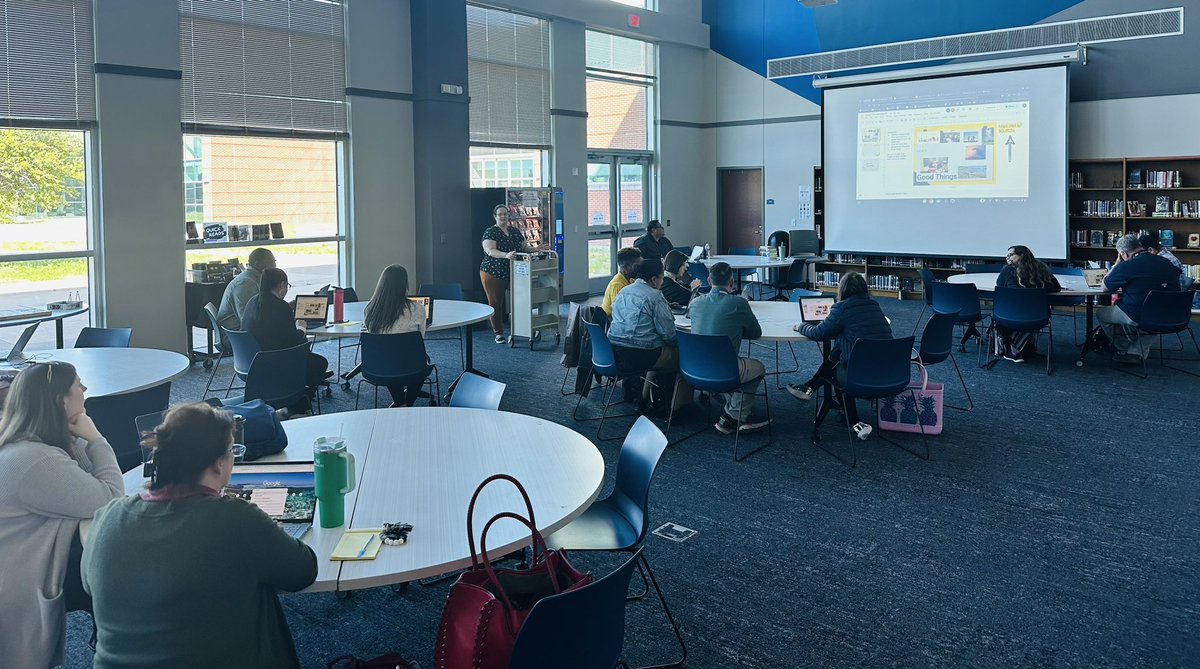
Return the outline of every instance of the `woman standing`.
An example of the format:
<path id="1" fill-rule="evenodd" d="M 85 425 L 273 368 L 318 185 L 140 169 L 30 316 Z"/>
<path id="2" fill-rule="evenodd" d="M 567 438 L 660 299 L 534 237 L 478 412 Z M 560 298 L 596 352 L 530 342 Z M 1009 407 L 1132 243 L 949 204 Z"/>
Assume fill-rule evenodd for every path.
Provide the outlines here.
<path id="1" fill-rule="evenodd" d="M 505 292 L 509 286 L 510 261 L 515 253 L 529 250 L 520 231 L 510 224 L 508 207 L 504 205 L 497 205 L 493 211 L 494 224 L 486 229 L 482 238 L 482 246 L 486 257 L 480 265 L 480 278 L 489 305 L 495 310 L 489 321 L 494 334 L 496 343 L 505 343 L 503 327 L 505 302 Z"/>
<path id="2" fill-rule="evenodd" d="M 1006 258 L 1006 264 L 997 278 L 997 286 L 1016 288 L 1042 288 L 1048 293 L 1060 292 L 1062 288 L 1057 279 L 1045 264 L 1036 259 L 1028 247 L 1021 245 L 1016 245 L 1009 248 Z M 1000 352 L 1005 359 L 1017 363 L 1023 362 L 1036 353 L 1036 345 L 1032 333 L 1023 331 L 1013 331 L 1006 328 L 996 327 L 1004 350 Z"/>
<path id="3" fill-rule="evenodd" d="M 94 599 L 97 640 L 94 666 L 100 669 L 115 667 L 299 667 L 296 651 L 276 590 L 297 591 L 313 583 L 318 573 L 314 550 L 285 532 L 259 508 L 242 499 L 220 494 L 228 483 L 234 462 L 232 414 L 204 403 L 174 406 L 143 443 L 153 449 L 154 472 L 148 491 L 114 501 L 97 513 L 82 559 L 82 583 Z"/>
<path id="4" fill-rule="evenodd" d="M 63 662 L 66 610 L 91 609 L 79 582 L 80 546 L 78 536 L 79 521 L 92 518 L 97 510 L 124 493 L 123 479 L 114 452 L 84 410 L 84 387 L 70 363 L 50 362 L 27 367 L 14 378 L 0 422 L 0 563 L 0 609 L 3 620 L 0 625 L 0 663 L 7 667 L 48 667 Z"/>
<path id="5" fill-rule="evenodd" d="M 420 332 L 423 338 L 426 328 L 426 309 L 424 303 L 410 300 L 408 296 L 409 283 L 407 270 L 399 264 L 387 266 L 382 272 L 372 297 L 365 309 L 363 330 L 372 334 L 399 334 L 411 332 Z M 387 386 L 393 398 L 393 407 L 413 405 L 421 388 L 420 384 L 410 386 L 396 385 Z"/>

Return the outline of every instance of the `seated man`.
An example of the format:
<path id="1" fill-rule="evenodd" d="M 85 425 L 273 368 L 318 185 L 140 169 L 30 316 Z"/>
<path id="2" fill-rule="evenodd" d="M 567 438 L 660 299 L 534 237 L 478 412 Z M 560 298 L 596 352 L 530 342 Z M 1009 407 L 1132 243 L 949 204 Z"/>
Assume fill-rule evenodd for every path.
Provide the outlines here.
<path id="1" fill-rule="evenodd" d="M 650 220 L 646 227 L 646 234 L 639 237 L 634 241 L 634 247 L 640 251 L 644 259 L 655 258 L 663 261 L 667 254 L 674 248 L 670 240 L 665 237 L 665 231 L 661 223 L 657 220 Z"/>
<path id="2" fill-rule="evenodd" d="M 608 333 L 618 365 L 623 370 L 649 370 L 671 374 L 678 370 L 677 339 L 673 315 L 660 289 L 664 278 L 664 272 L 661 260 L 642 260 L 637 266 L 637 279 L 618 295 L 612 306 L 612 320 Z M 649 399 L 649 383 L 642 390 L 643 400 Z M 659 385 L 667 392 L 671 392 L 671 388 L 664 383 Z"/>
<path id="3" fill-rule="evenodd" d="M 743 337 L 753 339 L 762 335 L 761 326 L 745 298 L 731 294 L 733 271 L 727 263 L 719 262 L 710 267 L 709 282 L 713 290 L 692 300 L 688 309 L 692 333 L 700 335 L 725 335 L 731 340 L 735 352 L 739 350 Z M 744 383 L 740 391 L 730 393 L 725 405 L 725 411 L 720 417 L 714 427 L 723 434 L 730 434 L 739 429 L 743 432 L 757 430 L 767 425 L 769 420 L 765 418 L 751 418 L 751 412 L 755 399 L 753 394 L 765 373 L 763 362 L 747 357 L 738 357 L 739 379 Z"/>
<path id="4" fill-rule="evenodd" d="M 1146 252 L 1135 235 L 1130 234 L 1120 238 L 1117 243 L 1118 256 L 1115 264 L 1104 280 L 1105 287 L 1110 290 L 1122 290 L 1119 306 L 1097 307 L 1096 315 L 1106 335 L 1118 346 L 1116 361 L 1140 365 L 1148 354 L 1156 338 L 1152 335 L 1136 335 L 1134 330 L 1140 317 L 1142 306 L 1150 290 L 1179 291 L 1181 270 L 1173 265 L 1165 258 Z"/>
<path id="5" fill-rule="evenodd" d="M 236 276 L 227 286 L 219 307 L 217 318 L 218 325 L 228 330 L 237 331 L 242 329 L 242 318 L 247 304 L 253 296 L 258 295 L 263 270 L 276 267 L 276 260 L 271 250 L 259 247 L 253 250 L 248 257 L 246 269 Z"/>
<path id="6" fill-rule="evenodd" d="M 601 307 L 611 320 L 613 314 L 613 303 L 618 294 L 625 288 L 633 283 L 638 264 L 642 259 L 641 253 L 637 248 L 627 247 L 619 250 L 617 255 L 618 271 L 611 279 L 605 291 L 601 305 Z"/>
<path id="7" fill-rule="evenodd" d="M 1159 237 L 1149 234 L 1139 236 L 1139 242 L 1142 248 L 1149 253 L 1168 260 L 1171 264 L 1180 270 L 1180 282 L 1181 290 L 1188 290 L 1192 287 L 1193 280 L 1184 273 L 1184 267 L 1181 261 L 1172 253 L 1166 248 L 1162 247 Z"/>

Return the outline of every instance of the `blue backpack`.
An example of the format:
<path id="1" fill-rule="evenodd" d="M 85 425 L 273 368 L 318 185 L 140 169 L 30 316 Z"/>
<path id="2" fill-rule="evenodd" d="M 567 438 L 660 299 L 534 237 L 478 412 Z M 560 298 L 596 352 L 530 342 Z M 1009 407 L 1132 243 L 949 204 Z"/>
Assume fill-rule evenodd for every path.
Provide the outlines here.
<path id="1" fill-rule="evenodd" d="M 287 436 L 280 421 L 272 407 L 261 400 L 257 400 L 235 405 L 221 405 L 219 400 L 209 399 L 209 403 L 226 410 L 244 419 L 243 443 L 246 448 L 245 461 L 252 461 L 264 456 L 278 453 L 284 450 L 288 443 Z"/>

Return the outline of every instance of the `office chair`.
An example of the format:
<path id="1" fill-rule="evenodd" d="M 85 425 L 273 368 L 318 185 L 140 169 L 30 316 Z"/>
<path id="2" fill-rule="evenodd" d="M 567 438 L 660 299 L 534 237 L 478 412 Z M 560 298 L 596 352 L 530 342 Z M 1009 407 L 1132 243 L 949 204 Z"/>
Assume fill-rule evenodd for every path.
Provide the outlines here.
<path id="1" fill-rule="evenodd" d="M 132 328 L 112 328 L 84 327 L 80 331 L 73 348 L 100 348 L 109 347 L 122 348 L 129 347 L 132 332 Z"/>
<path id="2" fill-rule="evenodd" d="M 1043 288 L 1014 288 L 997 286 L 993 295 L 993 311 L 987 334 L 990 338 L 986 368 L 991 369 L 1000 358 L 996 353 L 999 337 L 998 327 L 1020 332 L 1031 332 L 1040 333 L 1045 327 L 1049 331 L 1047 356 L 1046 374 L 1050 376 L 1054 372 L 1053 355 L 1053 334 L 1048 295 Z"/>
<path id="3" fill-rule="evenodd" d="M 374 334 L 363 332 L 360 337 L 362 348 L 361 378 L 356 389 L 355 409 L 357 409 L 362 382 L 367 382 L 375 387 L 374 406 L 378 405 L 378 386 L 395 386 L 430 385 L 430 404 L 435 406 L 440 395 L 440 384 L 436 366 L 430 362 L 424 344 L 424 340 L 420 332 L 410 332 L 398 334 Z M 404 398 L 394 398 L 393 402 L 401 402 Z"/>
<path id="4" fill-rule="evenodd" d="M 1200 347 L 1190 326 L 1191 318 L 1191 305 L 1196 291 L 1161 291 L 1155 290 L 1148 293 L 1142 307 L 1137 328 L 1138 332 L 1159 337 L 1159 357 L 1161 366 L 1195 376 L 1200 374 L 1178 367 L 1167 365 L 1163 355 L 1162 338 L 1163 334 L 1179 334 L 1181 340 L 1181 335 L 1185 330 L 1191 338 L 1198 355 L 1200 355 Z M 1148 356 L 1142 359 L 1142 371 L 1141 378 L 1148 378 L 1147 360 Z"/>

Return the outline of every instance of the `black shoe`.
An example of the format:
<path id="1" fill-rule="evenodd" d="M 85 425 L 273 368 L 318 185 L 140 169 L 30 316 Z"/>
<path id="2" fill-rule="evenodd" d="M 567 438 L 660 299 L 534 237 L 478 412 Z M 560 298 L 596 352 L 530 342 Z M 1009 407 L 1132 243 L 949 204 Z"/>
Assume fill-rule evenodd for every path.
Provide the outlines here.
<path id="1" fill-rule="evenodd" d="M 733 433 L 738 430 L 737 421 L 729 415 L 723 413 L 713 427 L 720 432 L 727 435 Z"/>
<path id="2" fill-rule="evenodd" d="M 1135 365 L 1142 365 L 1144 361 L 1140 355 L 1128 352 L 1119 352 L 1112 357 L 1113 361 L 1120 364 Z"/>

